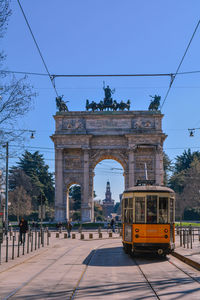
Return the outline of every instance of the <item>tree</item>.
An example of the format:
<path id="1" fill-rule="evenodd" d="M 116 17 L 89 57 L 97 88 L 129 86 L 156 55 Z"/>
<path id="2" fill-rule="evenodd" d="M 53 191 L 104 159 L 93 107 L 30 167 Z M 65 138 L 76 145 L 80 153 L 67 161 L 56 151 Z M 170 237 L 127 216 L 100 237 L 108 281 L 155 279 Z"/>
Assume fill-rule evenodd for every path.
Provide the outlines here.
<path id="1" fill-rule="evenodd" d="M 32 198 L 33 204 L 35 209 L 37 206 L 37 200 L 38 196 L 42 193 L 47 199 L 49 204 L 52 205 L 54 201 L 54 185 L 53 174 L 48 171 L 49 167 L 49 166 L 45 164 L 44 159 L 42 154 L 41 154 L 37 151 L 33 153 L 31 153 L 27 151 L 25 151 L 25 152 L 20 159 L 21 160 L 17 163 L 17 167 L 15 167 L 11 168 L 11 174 L 17 171 L 16 170 L 22 170 L 30 179 L 31 184 L 32 186 L 31 190 L 27 191 L 28 193 Z M 17 181 L 15 180 L 16 181 L 11 181 L 12 187 L 14 189 L 17 185 Z M 26 190 L 26 187 L 23 188 Z"/>
<path id="2" fill-rule="evenodd" d="M 200 152 L 198 151 L 194 151 L 192 154 L 190 149 L 187 150 L 189 151 L 184 150 L 183 154 L 179 156 L 176 157 L 176 160 L 174 169 L 174 173 L 178 173 L 184 170 L 189 168 L 191 165 L 191 164 L 195 157 L 199 160 L 200 160 Z"/>
<path id="3" fill-rule="evenodd" d="M 73 210 L 80 210 L 81 208 L 81 187 L 78 185 L 72 185 L 69 190 L 69 195 L 73 200 Z"/>
<path id="4" fill-rule="evenodd" d="M 1 71 L 0 74 L 0 144 L 6 142 L 4 141 L 9 141 L 20 137 L 22 133 L 21 131 L 20 134 L 16 131 L 15 124 L 19 117 L 20 117 L 27 113 L 31 109 L 32 99 L 36 95 L 33 91 L 31 85 L 27 82 L 27 78 L 25 77 L 18 79 L 16 79 L 14 75 L 10 75 L 6 72 Z M 11 15 L 11 10 L 9 6 L 11 0 L 0 0 L 0 38 L 3 38 L 7 28 L 9 18 Z M 0 66 L 2 70 L 5 58 L 5 54 L 2 52 L 0 52 Z M 9 127 L 9 130 L 5 129 Z"/>
<path id="5" fill-rule="evenodd" d="M 176 210 L 179 215 L 180 219 L 182 219 L 184 214 L 185 209 L 192 209 L 199 206 L 200 198 L 200 162 L 196 155 L 193 159 L 194 160 L 190 163 L 190 167 L 187 168 L 178 173 L 175 173 L 170 180 L 171 187 L 175 190 L 176 194 Z"/>
<path id="6" fill-rule="evenodd" d="M 24 186 L 17 186 L 14 190 L 9 192 L 9 200 L 11 203 L 11 205 L 9 209 L 9 213 L 14 215 L 17 216 L 17 221 L 19 222 L 20 217 L 27 215 L 29 215 L 31 212 L 32 207 L 31 204 L 31 199 L 30 195 L 28 195 L 26 191 L 23 187 Z"/>
<path id="7" fill-rule="evenodd" d="M 163 161 L 164 177 L 164 185 L 167 185 L 168 183 L 169 178 L 169 174 L 172 170 L 172 162 L 169 157 L 164 151 L 163 153 Z"/>

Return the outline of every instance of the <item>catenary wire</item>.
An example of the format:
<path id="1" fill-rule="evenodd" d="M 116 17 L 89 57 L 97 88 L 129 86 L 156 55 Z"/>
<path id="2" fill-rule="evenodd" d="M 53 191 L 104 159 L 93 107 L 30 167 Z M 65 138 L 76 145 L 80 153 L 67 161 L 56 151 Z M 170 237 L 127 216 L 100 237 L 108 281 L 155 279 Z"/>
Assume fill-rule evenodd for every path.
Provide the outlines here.
<path id="1" fill-rule="evenodd" d="M 175 73 L 175 74 L 172 75 L 170 84 L 164 99 L 162 105 L 161 104 L 161 109 L 162 109 L 165 103 L 167 98 L 172 86 L 177 74 L 178 74 L 178 72 L 180 68 L 187 53 L 193 39 L 195 35 L 197 30 L 200 23 L 200 19 L 197 24 L 190 40 L 185 51 L 181 60 Z"/>
<path id="2" fill-rule="evenodd" d="M 58 93 L 55 86 L 53 82 L 53 80 L 52 76 L 51 76 L 46 63 L 40 49 L 38 44 L 33 33 L 33 32 L 27 19 L 24 11 L 19 0 L 17 0 L 18 3 L 21 10 L 26 23 L 28 27 L 35 44 L 41 58 L 48 75 L 52 85 L 54 89 L 57 96 L 58 98 Z"/>
<path id="3" fill-rule="evenodd" d="M 200 73 L 200 70 L 192 71 L 188 71 L 176 73 L 146 73 L 142 74 L 138 73 L 132 74 L 50 74 L 48 71 L 48 74 L 44 73 L 34 72 L 18 71 L 0 70 L 1 73 L 7 73 L 31 75 L 42 76 L 50 76 L 50 79 L 58 77 L 159 77 L 166 76 L 183 75 L 191 74 Z"/>

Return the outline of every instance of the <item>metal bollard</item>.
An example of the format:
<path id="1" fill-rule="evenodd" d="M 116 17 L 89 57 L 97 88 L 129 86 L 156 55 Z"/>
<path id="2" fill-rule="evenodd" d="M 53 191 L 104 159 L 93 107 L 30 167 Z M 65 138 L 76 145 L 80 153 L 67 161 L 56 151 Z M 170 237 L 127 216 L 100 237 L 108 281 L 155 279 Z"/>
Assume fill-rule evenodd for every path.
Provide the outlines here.
<path id="1" fill-rule="evenodd" d="M 37 248 L 37 231 L 35 229 L 35 251 Z"/>
<path id="2" fill-rule="evenodd" d="M 44 246 L 44 230 L 40 233 L 42 233 L 41 239 L 42 245 L 43 248 Z"/>
<path id="3" fill-rule="evenodd" d="M 100 232 L 99 234 L 99 238 L 102 238 L 102 233 Z"/>
<path id="4" fill-rule="evenodd" d="M 23 246 L 22 255 L 26 254 L 25 253 L 25 240 L 23 240 Z"/>
<path id="5" fill-rule="evenodd" d="M 20 255 L 20 237 L 18 233 L 18 248 L 17 257 L 21 256 Z"/>
<path id="6" fill-rule="evenodd" d="M 187 231 L 187 248 L 189 248 L 189 231 Z"/>
<path id="7" fill-rule="evenodd" d="M 27 255 L 29 252 L 29 248 L 30 238 L 30 234 L 28 232 L 27 239 Z"/>
<path id="8" fill-rule="evenodd" d="M 51 235 L 50 234 L 48 230 L 47 233 L 47 247 L 49 244 L 49 239 Z"/>
<path id="9" fill-rule="evenodd" d="M 31 232 L 31 252 L 33 252 L 33 232 Z"/>
<path id="10" fill-rule="evenodd" d="M 6 236 L 6 262 L 8 262 L 8 236 Z"/>
<path id="11" fill-rule="evenodd" d="M 190 237 L 191 245 L 191 250 L 192 248 L 192 234 Z"/>
<path id="12" fill-rule="evenodd" d="M 180 230 L 180 245 L 182 248 L 182 230 Z"/>
<path id="13" fill-rule="evenodd" d="M 15 240 L 15 236 L 13 236 L 12 250 L 12 260 L 14 260 L 14 254 Z"/>
<path id="14" fill-rule="evenodd" d="M 183 234 L 183 245 L 185 249 L 186 239 L 186 231 L 184 229 Z"/>
<path id="15" fill-rule="evenodd" d="M 38 249 L 40 249 L 40 232 L 38 232 Z"/>

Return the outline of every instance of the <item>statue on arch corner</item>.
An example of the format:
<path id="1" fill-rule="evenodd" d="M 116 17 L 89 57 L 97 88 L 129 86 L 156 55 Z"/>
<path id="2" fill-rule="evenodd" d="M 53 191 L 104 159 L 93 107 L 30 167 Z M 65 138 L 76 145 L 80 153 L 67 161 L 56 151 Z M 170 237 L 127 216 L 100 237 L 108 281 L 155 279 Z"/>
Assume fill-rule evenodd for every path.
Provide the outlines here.
<path id="1" fill-rule="evenodd" d="M 62 100 L 63 96 L 64 95 L 56 97 L 56 105 L 59 110 L 59 112 L 62 112 L 69 111 L 67 106 L 66 103 L 70 101 L 66 101 L 66 102 Z"/>

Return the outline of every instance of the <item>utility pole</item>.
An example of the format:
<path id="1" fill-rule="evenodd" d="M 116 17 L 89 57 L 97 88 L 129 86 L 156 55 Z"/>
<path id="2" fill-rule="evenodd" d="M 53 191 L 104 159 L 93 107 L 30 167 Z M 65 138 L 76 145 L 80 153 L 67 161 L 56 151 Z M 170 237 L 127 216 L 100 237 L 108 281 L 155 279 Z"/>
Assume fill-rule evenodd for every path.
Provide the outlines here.
<path id="1" fill-rule="evenodd" d="M 8 230 L 8 154 L 9 156 L 8 147 L 8 143 L 7 141 L 5 146 L 6 148 L 6 186 L 5 201 L 5 233 L 7 236 Z"/>

